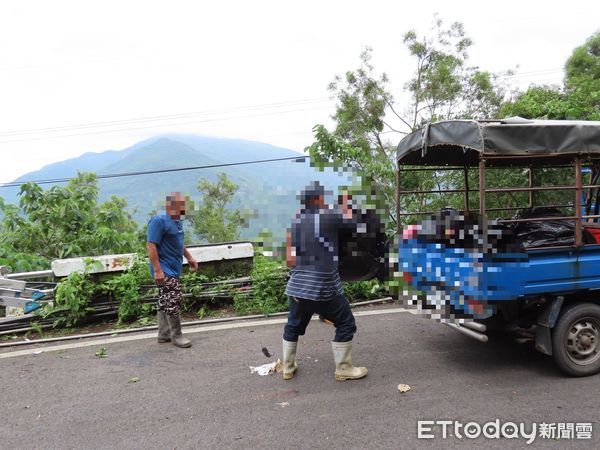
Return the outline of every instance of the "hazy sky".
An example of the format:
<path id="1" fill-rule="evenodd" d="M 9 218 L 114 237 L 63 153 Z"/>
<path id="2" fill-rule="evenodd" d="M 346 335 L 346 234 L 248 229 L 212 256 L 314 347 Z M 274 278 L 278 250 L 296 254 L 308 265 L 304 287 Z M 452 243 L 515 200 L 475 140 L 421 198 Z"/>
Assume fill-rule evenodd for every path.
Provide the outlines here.
<path id="1" fill-rule="evenodd" d="M 445 22 L 461 21 L 475 43 L 471 51 L 471 63 L 487 70 L 497 71 L 518 67 L 517 76 L 510 81 L 523 88 L 530 83 L 561 83 L 564 63 L 573 49 L 600 28 L 600 1 L 522 1 L 484 2 L 431 0 L 427 2 L 374 1 L 239 1 L 62 0 L 0 0 L 0 182 L 6 182 L 49 163 L 84 153 L 124 148 L 140 140 L 165 132 L 186 132 L 262 141 L 300 151 L 311 142 L 311 127 L 317 123 L 327 123 L 334 107 L 326 87 L 335 75 L 356 67 L 361 50 L 367 45 L 373 47 L 376 70 L 388 73 L 395 96 L 402 99 L 403 85 L 415 68 L 400 41 L 406 30 L 428 31 L 436 11 Z"/>

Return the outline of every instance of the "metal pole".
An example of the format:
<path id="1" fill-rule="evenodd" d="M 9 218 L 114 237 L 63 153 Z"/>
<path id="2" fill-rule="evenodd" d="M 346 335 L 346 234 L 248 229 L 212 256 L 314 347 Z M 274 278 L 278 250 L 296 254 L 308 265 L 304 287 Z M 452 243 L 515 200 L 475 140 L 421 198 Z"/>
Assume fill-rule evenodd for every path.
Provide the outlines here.
<path id="1" fill-rule="evenodd" d="M 532 168 L 530 165 L 528 172 L 529 184 L 529 188 L 533 188 L 533 177 Z M 528 194 L 529 194 L 528 199 L 528 204 L 529 208 L 533 208 L 533 190 L 530 190 Z"/>
<path id="2" fill-rule="evenodd" d="M 401 215 L 400 198 L 400 170 L 399 161 L 396 173 L 396 221 L 397 227 L 396 231 L 398 235 L 400 235 L 401 227 L 400 219 Z"/>
<path id="3" fill-rule="evenodd" d="M 576 221 L 575 226 L 575 235 L 574 233 L 575 246 L 578 247 L 582 245 L 582 213 L 581 209 L 582 203 L 581 204 L 582 185 L 583 187 L 582 178 L 582 165 L 581 161 L 578 157 L 575 161 L 575 194 L 574 205 Z"/>
<path id="4" fill-rule="evenodd" d="M 485 160 L 480 155 L 479 168 L 479 214 L 485 215 Z"/>
<path id="5" fill-rule="evenodd" d="M 464 185 L 465 191 L 464 189 L 464 193 L 465 213 L 469 212 L 469 191 L 468 172 L 468 168 L 469 167 L 465 166 L 464 171 Z"/>

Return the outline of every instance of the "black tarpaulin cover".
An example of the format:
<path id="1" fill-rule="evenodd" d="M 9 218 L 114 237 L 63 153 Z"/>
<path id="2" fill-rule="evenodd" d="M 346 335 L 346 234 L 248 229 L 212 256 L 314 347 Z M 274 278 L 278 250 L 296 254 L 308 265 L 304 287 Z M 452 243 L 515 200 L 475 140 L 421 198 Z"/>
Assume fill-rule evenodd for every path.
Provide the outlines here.
<path id="1" fill-rule="evenodd" d="M 397 157 L 400 164 L 436 165 L 476 165 L 480 155 L 502 155 L 518 157 L 563 155 L 567 159 L 575 155 L 594 155 L 600 157 L 600 122 L 586 121 L 566 121 L 530 120 L 519 118 L 511 118 L 500 121 L 485 121 L 455 120 L 431 123 L 403 138 L 397 148 Z"/>

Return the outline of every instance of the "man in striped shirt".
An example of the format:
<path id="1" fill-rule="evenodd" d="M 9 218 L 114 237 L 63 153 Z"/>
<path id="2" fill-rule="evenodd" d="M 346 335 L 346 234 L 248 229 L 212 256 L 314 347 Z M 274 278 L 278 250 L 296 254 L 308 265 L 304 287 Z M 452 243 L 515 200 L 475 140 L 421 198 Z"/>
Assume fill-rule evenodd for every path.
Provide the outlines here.
<path id="1" fill-rule="evenodd" d="M 302 209 L 293 222 L 287 237 L 287 265 L 293 269 L 285 291 L 289 298 L 289 313 L 283 336 L 283 377 L 285 381 L 292 378 L 297 369 L 296 354 L 298 336 L 303 335 L 313 314 L 317 313 L 334 324 L 336 331 L 332 346 L 336 365 L 335 378 L 339 381 L 362 378 L 367 375 L 367 369 L 363 367 L 353 367 L 352 362 L 352 340 L 356 330 L 355 321 L 347 299 L 344 295 L 338 270 L 338 231 L 343 228 L 356 226 L 352 219 L 353 213 L 348 203 L 348 197 L 344 195 L 340 211 L 329 209 L 324 201 L 325 189 L 317 182 L 312 182 L 304 190 L 301 197 Z"/>

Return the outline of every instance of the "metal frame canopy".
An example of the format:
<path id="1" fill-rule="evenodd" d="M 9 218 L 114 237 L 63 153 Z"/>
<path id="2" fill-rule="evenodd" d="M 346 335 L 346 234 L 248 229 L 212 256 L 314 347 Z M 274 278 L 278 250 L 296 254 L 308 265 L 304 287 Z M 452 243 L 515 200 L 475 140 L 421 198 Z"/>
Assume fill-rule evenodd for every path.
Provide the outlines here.
<path id="1" fill-rule="evenodd" d="M 529 120 L 517 117 L 500 120 L 453 120 L 430 123 L 404 137 L 397 146 L 397 159 L 399 165 L 448 166 L 478 166 L 480 159 L 486 159 L 488 166 L 501 166 L 522 165 L 525 160 L 534 165 L 569 163 L 576 157 L 600 158 L 600 121 Z"/>

